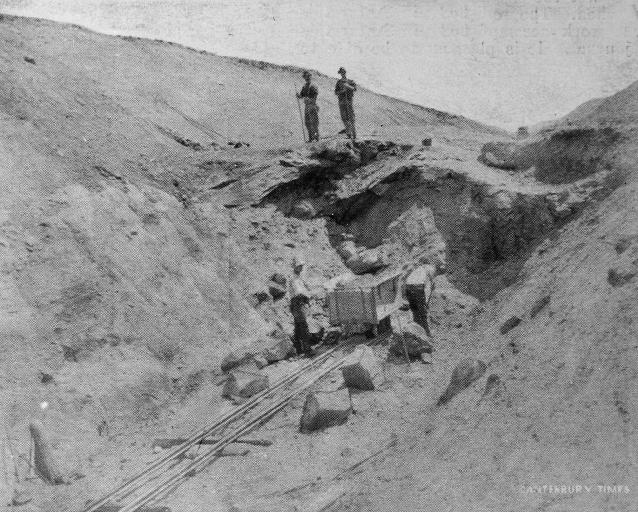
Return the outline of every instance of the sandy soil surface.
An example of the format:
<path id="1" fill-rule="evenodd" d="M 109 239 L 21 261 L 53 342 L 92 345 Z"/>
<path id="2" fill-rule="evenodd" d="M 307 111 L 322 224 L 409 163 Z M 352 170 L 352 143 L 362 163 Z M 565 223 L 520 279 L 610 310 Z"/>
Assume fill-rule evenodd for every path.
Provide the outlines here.
<path id="1" fill-rule="evenodd" d="M 294 88 L 299 70 L 214 56 L 163 42 L 111 37 L 52 22 L 5 17 L 0 20 L 0 263 L 1 410 L 7 435 L 2 454 L 28 455 L 28 421 L 42 419 L 69 480 L 68 485 L 50 486 L 28 475 L 28 467 L 20 458 L 17 483 L 7 455 L 5 483 L 33 497 L 18 510 L 77 510 L 161 456 L 151 449 L 154 437 L 185 436 L 233 406 L 221 397 L 219 362 L 232 350 L 257 352 L 292 333 L 286 298 L 276 300 L 269 288 L 275 271 L 289 278 L 292 256 L 305 255 L 315 296 L 311 306 L 312 324 L 327 327 L 324 281 L 356 268 L 342 248 L 347 239 L 360 255 L 375 250 L 391 270 L 427 261 L 447 263 L 447 275 L 438 277 L 432 308 L 435 350 L 431 364 L 406 363 L 389 356 L 385 337 L 374 347 L 384 370 L 384 384 L 376 391 L 353 395 L 356 412 L 346 424 L 311 435 L 298 433 L 303 396 L 253 435 L 274 441 L 270 447 L 249 447 L 249 454 L 224 457 L 181 487 L 166 503 L 174 510 L 631 510 L 635 504 L 636 292 L 638 241 L 635 168 L 636 85 L 582 109 L 555 126 L 524 141 L 458 116 L 420 107 L 361 90 L 356 103 L 361 144 L 355 145 L 335 135 L 341 127 L 329 77 L 319 77 L 322 133 L 332 136 L 314 144 L 302 144 Z M 445 405 L 435 405 L 459 360 L 478 357 L 488 365 L 484 376 Z M 496 140 L 510 146 L 513 165 L 487 165 L 481 161 L 483 144 Z M 588 485 L 590 493 L 535 492 L 544 485 Z M 338 371 L 316 384 L 316 392 L 330 391 L 341 385 Z M 273 376 L 292 371 L 299 362 L 284 361 L 263 370 Z M 484 391 L 493 374 L 501 384 Z M 431 147 L 420 145 L 426 135 L 434 139 Z"/>

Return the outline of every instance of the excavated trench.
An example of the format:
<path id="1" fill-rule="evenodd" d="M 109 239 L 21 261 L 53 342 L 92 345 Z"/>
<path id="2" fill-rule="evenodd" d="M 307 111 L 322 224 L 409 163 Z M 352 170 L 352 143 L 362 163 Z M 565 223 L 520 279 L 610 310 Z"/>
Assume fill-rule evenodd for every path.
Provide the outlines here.
<path id="1" fill-rule="evenodd" d="M 371 265 L 370 270 L 377 270 L 387 265 L 401 266 L 409 261 L 428 261 L 436 264 L 445 263 L 449 280 L 460 290 L 481 299 L 487 299 L 514 282 L 534 247 L 578 212 L 578 206 L 566 201 L 566 195 L 537 190 L 514 190 L 489 184 L 452 170 L 413 164 L 405 154 L 379 152 L 373 159 L 346 174 L 326 172 L 320 175 L 309 173 L 272 190 L 260 203 L 274 205 L 286 215 L 304 219 L 324 217 L 332 246 L 355 273 L 364 273 L 368 267 L 350 265 L 353 250 L 364 254 L 372 250 L 381 252 L 384 265 Z"/>

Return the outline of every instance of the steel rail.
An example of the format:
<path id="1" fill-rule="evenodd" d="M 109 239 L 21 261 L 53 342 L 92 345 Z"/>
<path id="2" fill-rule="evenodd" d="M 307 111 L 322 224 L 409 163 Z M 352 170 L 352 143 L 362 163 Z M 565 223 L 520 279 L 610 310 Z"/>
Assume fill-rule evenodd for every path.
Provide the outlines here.
<path id="1" fill-rule="evenodd" d="M 140 483 L 137 488 L 132 488 L 145 477 L 150 477 L 160 469 L 172 462 L 202 440 L 243 414 L 259 404 L 262 400 L 273 394 L 280 388 L 292 382 L 313 367 L 326 361 L 341 345 L 337 345 L 309 362 L 291 374 L 280 379 L 272 386 L 259 393 L 237 408 L 223 416 L 214 423 L 206 427 L 197 433 L 189 437 L 187 441 L 176 448 L 131 479 L 86 508 L 81 512 L 94 512 L 112 500 L 117 500 L 129 495 L 146 483 Z"/>
<path id="2" fill-rule="evenodd" d="M 266 410 L 236 429 L 210 448 L 206 453 L 199 456 L 185 468 L 181 469 L 147 493 L 139 497 L 129 504 L 122 507 L 118 512 L 135 512 L 145 505 L 163 496 L 164 497 L 174 490 L 184 478 L 204 469 L 221 450 L 258 426 L 284 407 L 290 400 L 313 384 L 323 376 L 343 365 L 348 356 L 345 356 L 319 372 L 300 386 L 291 391 Z"/>

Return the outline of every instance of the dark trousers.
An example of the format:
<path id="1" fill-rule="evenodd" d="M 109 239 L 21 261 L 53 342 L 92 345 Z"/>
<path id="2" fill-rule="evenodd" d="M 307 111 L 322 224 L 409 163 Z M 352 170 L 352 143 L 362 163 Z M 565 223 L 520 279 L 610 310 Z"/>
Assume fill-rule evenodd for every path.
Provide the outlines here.
<path id="1" fill-rule="evenodd" d="M 305 314 L 304 307 L 308 302 L 308 298 L 304 296 L 296 296 L 291 299 L 290 307 L 294 322 L 293 345 L 298 355 L 305 354 L 307 355 L 311 354 L 310 345 L 311 347 L 311 338 Z"/>
<path id="2" fill-rule="evenodd" d="M 413 315 L 413 318 L 415 322 L 423 327 L 427 335 L 431 336 L 428 320 L 428 305 L 425 294 L 425 290 L 423 285 L 407 285 L 405 291 L 408 302 Z"/>
<path id="3" fill-rule="evenodd" d="M 305 109 L 305 123 L 308 133 L 309 141 L 319 141 L 319 119 L 318 115 L 319 107 L 315 104 L 306 104 Z"/>
<path id="4" fill-rule="evenodd" d="M 345 127 L 347 136 L 354 140 L 356 138 L 355 121 L 355 117 L 354 110 L 352 102 L 344 102 L 340 101 L 339 104 L 340 114 Z"/>

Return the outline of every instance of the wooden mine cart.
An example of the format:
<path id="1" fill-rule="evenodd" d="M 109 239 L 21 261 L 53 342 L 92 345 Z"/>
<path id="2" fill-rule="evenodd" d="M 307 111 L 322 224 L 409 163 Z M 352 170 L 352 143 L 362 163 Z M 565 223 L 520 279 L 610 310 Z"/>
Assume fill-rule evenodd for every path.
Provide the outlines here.
<path id="1" fill-rule="evenodd" d="M 330 291 L 327 295 L 327 301 L 329 313 L 329 320 L 331 325 L 343 325 L 347 333 L 355 324 L 362 324 L 372 328 L 375 335 L 379 323 L 390 316 L 400 308 L 403 303 L 402 294 L 402 271 L 384 272 L 377 276 L 362 276 Z"/>

